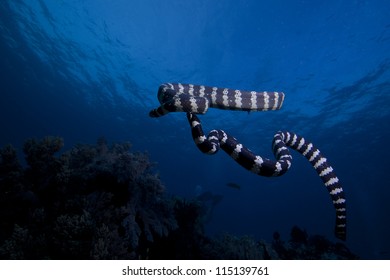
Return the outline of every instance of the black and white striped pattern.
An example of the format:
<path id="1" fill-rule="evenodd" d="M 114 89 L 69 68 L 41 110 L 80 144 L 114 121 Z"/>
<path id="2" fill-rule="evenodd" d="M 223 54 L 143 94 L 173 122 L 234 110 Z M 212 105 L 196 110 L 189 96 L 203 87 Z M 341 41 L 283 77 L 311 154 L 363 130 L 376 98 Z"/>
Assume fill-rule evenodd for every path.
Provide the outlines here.
<path id="1" fill-rule="evenodd" d="M 277 110 L 281 108 L 284 98 L 284 92 L 267 92 L 245 91 L 205 86 L 201 85 L 167 83 L 160 86 L 158 92 L 158 99 L 161 106 L 151 111 L 149 115 L 152 117 L 159 117 L 171 112 L 189 112 L 201 114 L 206 113 L 209 107 L 230 110 L 257 111 Z"/>
<path id="2" fill-rule="evenodd" d="M 336 237 L 342 240 L 346 240 L 346 201 L 344 193 L 338 178 L 327 160 L 313 144 L 295 133 L 278 131 L 274 136 L 272 147 L 276 160 L 272 160 L 256 155 L 223 130 L 212 130 L 206 137 L 202 129 L 201 123 L 196 113 L 204 114 L 209 107 L 232 110 L 257 111 L 276 110 L 281 107 L 284 99 L 284 94 L 280 92 L 252 92 L 183 84 L 164 84 L 159 87 L 158 98 L 161 106 L 151 111 L 149 115 L 153 117 L 159 117 L 171 112 L 187 112 L 187 116 L 191 129 L 193 139 L 198 148 L 204 153 L 213 154 L 221 148 L 238 163 L 245 168 L 259 175 L 269 177 L 282 175 L 290 169 L 292 158 L 287 146 L 297 151 L 307 158 L 319 175 L 326 187 L 330 195 L 336 211 L 336 220 L 335 233 Z"/>
<path id="3" fill-rule="evenodd" d="M 256 155 L 223 130 L 212 130 L 207 137 L 203 132 L 200 120 L 195 114 L 187 113 L 187 117 L 191 127 L 192 136 L 194 141 L 197 146 L 203 153 L 214 154 L 221 148 L 239 164 L 248 170 L 262 176 L 270 177 L 283 175 L 290 168 L 292 158 L 287 146 L 297 151 L 307 158 L 317 172 L 324 183 L 330 195 L 336 210 L 336 217 L 335 236 L 342 240 L 346 240 L 346 199 L 338 178 L 327 160 L 313 144 L 297 134 L 290 132 L 284 132 L 280 131 L 275 134 L 272 145 L 273 150 L 276 160 L 269 159 Z"/>

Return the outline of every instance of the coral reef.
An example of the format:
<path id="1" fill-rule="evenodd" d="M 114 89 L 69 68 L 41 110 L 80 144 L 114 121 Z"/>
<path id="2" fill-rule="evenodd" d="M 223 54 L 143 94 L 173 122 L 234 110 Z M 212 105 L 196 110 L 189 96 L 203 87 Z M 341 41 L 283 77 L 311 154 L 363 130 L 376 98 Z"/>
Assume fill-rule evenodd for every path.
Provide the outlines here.
<path id="1" fill-rule="evenodd" d="M 96 146 L 78 145 L 60 155 L 58 153 L 63 145 L 63 139 L 56 137 L 47 137 L 39 141 L 32 139 L 26 141 L 23 148 L 28 166 L 23 168 L 17 158 L 15 149 L 10 145 L 0 150 L 0 259 L 109 259 L 114 258 L 125 259 L 138 258 L 141 240 L 152 243 L 155 237 L 164 236 L 177 227 L 173 212 L 173 206 L 164 195 L 164 188 L 157 175 L 152 172 L 152 165 L 145 153 L 129 153 L 130 143 L 116 144 L 109 147 L 104 139 L 99 139 Z"/>
<path id="2" fill-rule="evenodd" d="M 222 196 L 206 192 L 190 200 L 168 196 L 147 154 L 132 151 L 129 143 L 117 143 L 110 145 L 102 138 L 98 140 L 96 145 L 77 145 L 65 152 L 60 151 L 64 144 L 60 137 L 47 137 L 40 140 L 30 139 L 25 142 L 23 149 L 26 164 L 19 162 L 15 148 L 10 145 L 0 149 L 0 259 L 353 259 L 357 258 L 342 243 L 333 243 L 320 236 L 311 236 L 297 227 L 292 228 L 289 242 L 282 241 L 279 234 L 275 232 L 272 242 L 258 241 L 248 236 L 237 237 L 227 233 L 217 238 L 210 238 L 205 234 L 204 224 L 211 219 L 212 211 L 221 200 Z"/>

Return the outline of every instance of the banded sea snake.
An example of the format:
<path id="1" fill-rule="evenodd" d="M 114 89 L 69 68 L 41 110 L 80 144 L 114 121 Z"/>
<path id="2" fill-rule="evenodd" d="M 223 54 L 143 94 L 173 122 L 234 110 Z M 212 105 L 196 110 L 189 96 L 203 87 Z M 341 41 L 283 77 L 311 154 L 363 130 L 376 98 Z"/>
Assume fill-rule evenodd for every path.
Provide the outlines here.
<path id="1" fill-rule="evenodd" d="M 186 112 L 191 129 L 193 139 L 196 145 L 203 153 L 214 154 L 221 148 L 239 164 L 248 170 L 262 176 L 272 177 L 283 175 L 290 168 L 292 158 L 287 147 L 294 149 L 306 157 L 321 178 L 331 197 L 336 213 L 335 236 L 342 240 L 346 240 L 346 201 L 344 192 L 337 176 L 328 161 L 312 143 L 295 133 L 284 131 L 278 131 L 273 137 L 272 148 L 276 161 L 256 155 L 223 130 L 212 130 L 206 137 L 203 132 L 200 120 L 195 114 L 205 114 L 209 107 L 230 110 L 256 111 L 279 110 L 284 102 L 284 92 L 261 92 L 236 90 L 198 85 L 166 83 L 160 86 L 158 92 L 158 99 L 161 105 L 157 108 L 150 111 L 150 117 L 160 117 L 171 112 Z"/>

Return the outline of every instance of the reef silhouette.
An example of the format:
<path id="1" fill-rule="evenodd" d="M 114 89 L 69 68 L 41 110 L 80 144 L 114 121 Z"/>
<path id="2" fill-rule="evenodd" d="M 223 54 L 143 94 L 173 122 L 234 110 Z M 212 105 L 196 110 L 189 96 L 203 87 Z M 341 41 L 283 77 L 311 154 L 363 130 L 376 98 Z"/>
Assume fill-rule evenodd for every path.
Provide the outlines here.
<path id="1" fill-rule="evenodd" d="M 59 137 L 46 137 L 42 139 L 28 139 L 23 146 L 25 162 L 19 160 L 16 149 L 10 144 L 0 149 L 0 259 L 354 259 L 358 258 L 341 243 L 333 243 L 321 236 L 308 236 L 306 232 L 296 227 L 292 229 L 290 241 L 282 241 L 279 234 L 275 232 L 272 242 L 258 241 L 248 236 L 238 237 L 228 234 L 215 238 L 208 237 L 204 230 L 205 217 L 204 202 L 196 197 L 190 200 L 168 195 L 155 167 L 146 153 L 132 152 L 130 143 L 114 143 L 109 145 L 104 138 L 100 138 L 95 145 L 76 145 L 67 151 L 61 151 L 65 141 Z"/>

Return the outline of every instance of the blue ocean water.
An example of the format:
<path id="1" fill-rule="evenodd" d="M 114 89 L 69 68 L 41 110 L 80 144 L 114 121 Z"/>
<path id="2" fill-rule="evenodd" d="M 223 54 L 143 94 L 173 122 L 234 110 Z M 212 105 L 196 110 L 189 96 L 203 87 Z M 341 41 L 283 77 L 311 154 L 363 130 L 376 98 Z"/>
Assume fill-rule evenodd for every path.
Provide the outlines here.
<path id="1" fill-rule="evenodd" d="M 287 239 L 292 226 L 298 225 L 312 234 L 321 234 L 333 241 L 334 210 L 328 194 L 313 168 L 302 156 L 294 152 L 291 171 L 279 178 L 263 178 L 246 171 L 222 152 L 212 157 L 201 154 L 193 143 L 184 113 L 173 113 L 158 119 L 148 117 L 149 111 L 158 106 L 157 88 L 163 82 L 179 82 L 253 90 L 283 91 L 287 95 L 281 111 L 247 113 L 234 111 L 211 110 L 201 118 L 206 131 L 219 128 L 227 131 L 260 155 L 272 158 L 271 145 L 273 134 L 280 129 L 294 131 L 313 141 L 331 162 L 341 181 L 348 199 L 348 237 L 346 244 L 353 252 L 366 259 L 390 259 L 389 173 L 390 111 L 390 4 L 386 0 L 362 1 L 260 1 L 254 0 L 240 1 L 138 0 L 128 1 L 86 0 L 58 1 L 36 0 L 0 1 L 0 146 L 10 143 L 20 148 L 26 138 L 56 135 L 64 137 L 66 149 L 77 143 L 95 143 L 98 137 L 104 136 L 110 141 L 131 141 L 135 150 L 147 151 L 156 165 L 168 193 L 189 198 L 207 191 L 224 197 L 215 208 L 206 230 L 211 236 L 225 232 L 271 240 L 275 230 Z M 239 189 L 226 186 L 232 182 L 239 185 Z"/>

